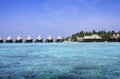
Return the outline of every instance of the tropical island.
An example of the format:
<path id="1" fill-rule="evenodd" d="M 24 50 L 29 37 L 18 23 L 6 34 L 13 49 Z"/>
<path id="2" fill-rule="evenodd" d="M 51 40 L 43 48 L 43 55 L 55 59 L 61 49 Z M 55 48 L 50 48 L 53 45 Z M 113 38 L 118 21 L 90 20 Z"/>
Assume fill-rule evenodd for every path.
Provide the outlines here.
<path id="1" fill-rule="evenodd" d="M 81 31 L 71 35 L 72 36 L 69 36 L 63 40 L 67 41 L 71 41 L 76 42 L 77 41 L 82 42 L 86 39 L 89 41 L 85 41 L 85 42 L 89 42 L 93 40 L 89 40 L 92 39 L 95 39 L 93 41 L 100 42 L 108 41 L 111 42 L 120 42 L 120 31 L 116 32 L 117 31 L 107 31 L 103 30 L 99 31 L 91 30 L 93 31 Z M 99 39 L 98 41 L 96 40 Z"/>

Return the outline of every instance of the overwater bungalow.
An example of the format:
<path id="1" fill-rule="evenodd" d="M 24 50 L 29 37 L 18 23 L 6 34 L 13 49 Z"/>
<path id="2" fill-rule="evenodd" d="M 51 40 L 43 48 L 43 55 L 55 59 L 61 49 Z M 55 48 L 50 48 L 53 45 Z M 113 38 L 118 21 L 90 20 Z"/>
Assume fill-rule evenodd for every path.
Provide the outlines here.
<path id="1" fill-rule="evenodd" d="M 43 40 L 41 36 L 39 35 L 36 39 L 35 41 L 36 43 L 39 42 L 43 42 Z"/>
<path id="2" fill-rule="evenodd" d="M 3 43 L 3 40 L 1 36 L 0 39 L 0 43 Z"/>
<path id="3" fill-rule="evenodd" d="M 105 40 L 101 39 L 103 38 L 96 34 L 89 36 L 84 36 L 83 38 L 83 42 L 103 42 Z"/>
<path id="4" fill-rule="evenodd" d="M 51 35 L 49 35 L 46 39 L 45 43 L 46 42 L 53 42 L 53 39 Z"/>
<path id="5" fill-rule="evenodd" d="M 120 34 L 113 34 L 109 39 L 108 41 L 111 42 L 120 42 Z"/>
<path id="6" fill-rule="evenodd" d="M 56 37 L 56 42 L 63 42 L 64 40 L 62 36 L 60 35 L 58 35 L 57 39 Z"/>
<path id="7" fill-rule="evenodd" d="M 13 43 L 13 38 L 10 36 L 8 36 L 6 40 L 6 43 Z"/>
<path id="8" fill-rule="evenodd" d="M 17 43 L 22 43 L 23 41 L 22 37 L 20 36 L 18 36 L 15 41 Z"/>
<path id="9" fill-rule="evenodd" d="M 30 35 L 28 36 L 27 37 L 25 42 L 28 43 L 32 43 L 33 41 L 32 37 Z"/>

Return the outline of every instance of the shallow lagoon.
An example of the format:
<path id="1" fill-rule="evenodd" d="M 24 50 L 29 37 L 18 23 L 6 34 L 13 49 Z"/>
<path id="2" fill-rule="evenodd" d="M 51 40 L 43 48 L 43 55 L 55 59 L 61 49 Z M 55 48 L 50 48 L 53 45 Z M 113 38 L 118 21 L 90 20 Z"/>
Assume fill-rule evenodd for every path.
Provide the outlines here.
<path id="1" fill-rule="evenodd" d="M 117 43 L 111 43 L 103 42 L 99 43 L 95 42 L 91 43 L 82 43 L 72 42 L 70 43 L 66 42 L 64 43 L 31 43 L 26 44 L 24 43 L 18 44 L 14 43 L 10 44 L 5 44 L 7 43 L 0 44 L 0 79 L 120 79 L 120 43 L 116 42 Z"/>

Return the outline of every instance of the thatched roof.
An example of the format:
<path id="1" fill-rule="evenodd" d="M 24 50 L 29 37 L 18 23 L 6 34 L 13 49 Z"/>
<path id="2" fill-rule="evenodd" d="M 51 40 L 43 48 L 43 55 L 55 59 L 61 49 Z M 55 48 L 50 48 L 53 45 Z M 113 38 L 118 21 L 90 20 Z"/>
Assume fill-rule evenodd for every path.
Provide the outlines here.
<path id="1" fill-rule="evenodd" d="M 14 39 L 10 36 L 8 36 L 6 40 L 12 40 Z"/>
<path id="2" fill-rule="evenodd" d="M 52 40 L 53 39 L 51 35 L 50 35 L 46 38 L 48 40 Z"/>
<path id="3" fill-rule="evenodd" d="M 113 36 L 109 37 L 112 38 L 116 38 L 116 35 L 114 33 Z"/>
<path id="4" fill-rule="evenodd" d="M 62 40 L 64 38 L 60 35 L 57 35 L 59 36 L 55 39 L 59 39 Z"/>
<path id="5" fill-rule="evenodd" d="M 1 38 L 0 36 L 0 40 L 3 40 L 2 36 Z"/>
<path id="6" fill-rule="evenodd" d="M 77 41 L 83 41 L 83 38 L 81 37 L 76 37 L 77 39 Z"/>
<path id="7" fill-rule="evenodd" d="M 92 38 L 98 39 L 102 39 L 102 37 L 98 36 L 100 35 L 95 34 L 91 36 L 93 37 Z"/>
<path id="8" fill-rule="evenodd" d="M 19 36 L 17 36 L 16 40 L 22 40 L 22 38 L 19 34 Z"/>
<path id="9" fill-rule="evenodd" d="M 42 40 L 42 37 L 40 35 L 35 39 L 39 40 Z"/>
<path id="10" fill-rule="evenodd" d="M 92 39 L 91 36 L 84 36 L 83 39 Z"/>
<path id="11" fill-rule="evenodd" d="M 28 40 L 32 40 L 32 37 L 30 35 L 25 39 Z"/>
<path id="12" fill-rule="evenodd" d="M 118 34 L 117 33 L 116 38 L 120 38 L 120 34 Z"/>
<path id="13" fill-rule="evenodd" d="M 115 39 L 120 38 L 120 34 L 113 34 L 113 36 L 109 37 Z"/>
<path id="14" fill-rule="evenodd" d="M 83 40 L 84 39 L 101 39 L 103 38 L 96 34 L 89 36 L 84 36 Z"/>

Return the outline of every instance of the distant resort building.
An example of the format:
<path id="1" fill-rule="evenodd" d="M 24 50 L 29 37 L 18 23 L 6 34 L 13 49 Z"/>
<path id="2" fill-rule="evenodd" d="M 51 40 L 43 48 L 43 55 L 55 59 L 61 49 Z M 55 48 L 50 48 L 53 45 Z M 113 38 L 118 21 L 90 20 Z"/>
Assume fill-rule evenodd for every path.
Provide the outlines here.
<path id="1" fill-rule="evenodd" d="M 67 40 L 63 41 L 66 42 L 72 42 L 72 37 L 68 37 Z"/>
<path id="2" fill-rule="evenodd" d="M 26 39 L 26 41 L 24 42 L 28 43 L 32 43 L 33 41 L 32 37 L 29 35 Z"/>
<path id="3" fill-rule="evenodd" d="M 109 42 L 115 42 L 116 40 L 116 36 L 117 35 L 113 34 L 114 35 L 109 38 Z"/>
<path id="4" fill-rule="evenodd" d="M 63 41 L 65 42 L 72 42 L 72 38 L 70 36 Z"/>
<path id="5" fill-rule="evenodd" d="M 53 39 L 51 35 L 49 35 L 46 39 L 45 43 L 46 42 L 53 42 Z"/>
<path id="6" fill-rule="evenodd" d="M 15 43 L 22 43 L 23 41 L 22 37 L 20 36 L 18 36 L 15 41 Z"/>
<path id="7" fill-rule="evenodd" d="M 3 40 L 1 36 L 0 39 L 0 43 L 3 43 Z"/>
<path id="8" fill-rule="evenodd" d="M 81 39 L 83 42 L 103 42 L 105 40 L 101 39 L 103 38 L 96 34 L 89 36 L 85 36 L 84 35 L 83 40 Z"/>
<path id="9" fill-rule="evenodd" d="M 78 42 L 83 42 L 83 38 L 81 37 L 76 37 Z"/>
<path id="10" fill-rule="evenodd" d="M 43 42 L 43 40 L 41 36 L 39 35 L 36 39 L 35 41 L 36 43 L 39 42 Z"/>
<path id="11" fill-rule="evenodd" d="M 63 42 L 64 40 L 62 36 L 60 35 L 58 35 L 57 39 L 56 37 L 56 42 Z"/>
<path id="12" fill-rule="evenodd" d="M 13 38 L 10 36 L 8 36 L 6 40 L 6 43 L 13 43 Z"/>
<path id="13" fill-rule="evenodd" d="M 110 37 L 108 41 L 111 42 L 120 42 L 120 34 L 112 34 L 114 35 Z"/>

